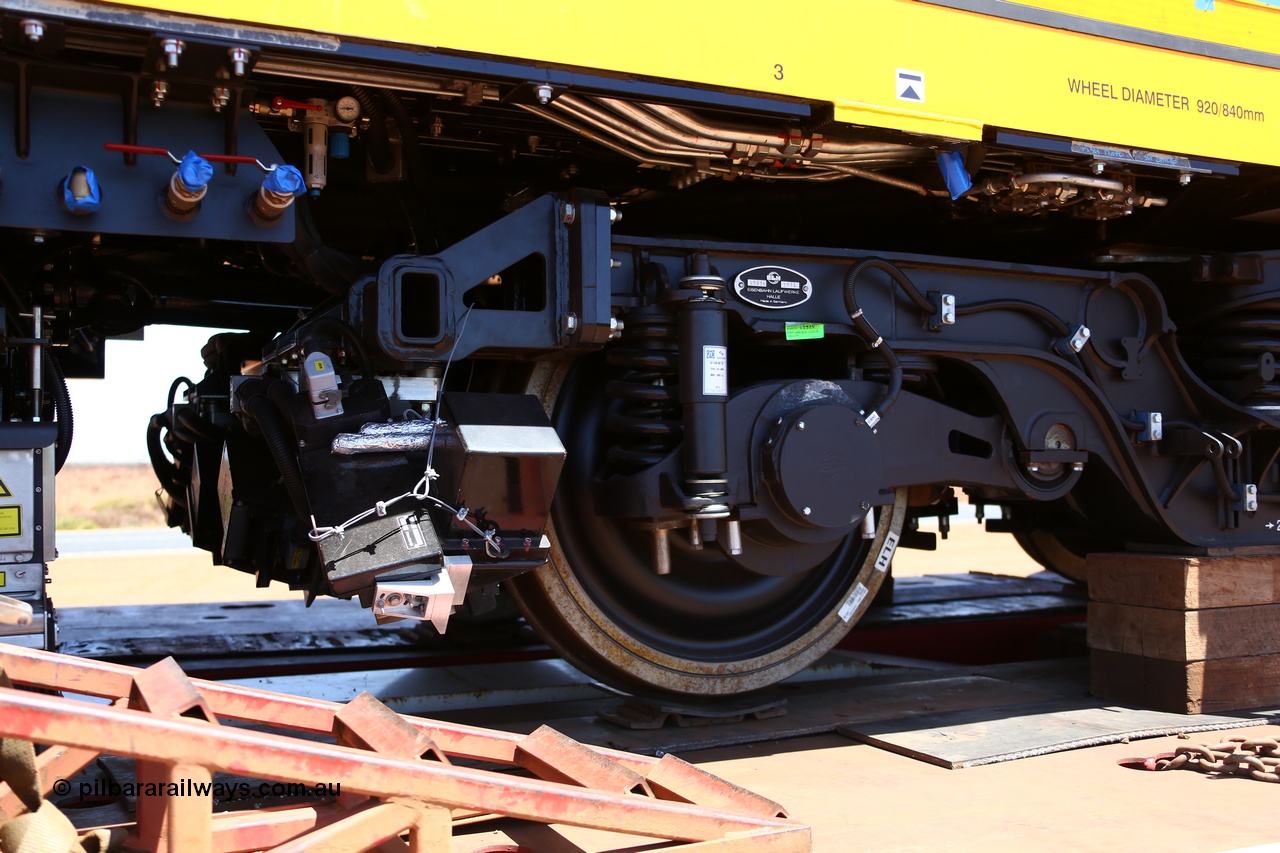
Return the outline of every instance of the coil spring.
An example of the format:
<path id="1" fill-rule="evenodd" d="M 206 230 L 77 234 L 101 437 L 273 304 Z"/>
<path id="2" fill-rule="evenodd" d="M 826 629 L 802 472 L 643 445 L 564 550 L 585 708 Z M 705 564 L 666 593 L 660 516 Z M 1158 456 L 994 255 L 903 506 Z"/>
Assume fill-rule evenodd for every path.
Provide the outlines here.
<path id="1" fill-rule="evenodd" d="M 1223 311 L 1193 326 L 1180 335 L 1180 343 L 1189 361 L 1201 378 L 1225 396 L 1247 406 L 1263 406 L 1272 408 L 1280 404 L 1280 383 L 1275 375 L 1275 354 L 1280 351 L 1280 298 L 1270 294 L 1261 298 L 1233 304 Z"/>
<path id="2" fill-rule="evenodd" d="M 622 401 L 621 410 L 608 414 L 605 427 L 621 437 L 620 443 L 609 448 L 608 457 L 614 464 L 627 469 L 637 470 L 654 464 L 666 456 L 681 441 L 680 407 L 674 382 L 678 374 L 678 342 L 676 321 L 664 310 L 653 305 L 628 311 L 623 338 L 606 352 L 606 360 L 610 365 L 627 369 L 623 377 L 606 382 L 605 391 L 608 396 Z"/>

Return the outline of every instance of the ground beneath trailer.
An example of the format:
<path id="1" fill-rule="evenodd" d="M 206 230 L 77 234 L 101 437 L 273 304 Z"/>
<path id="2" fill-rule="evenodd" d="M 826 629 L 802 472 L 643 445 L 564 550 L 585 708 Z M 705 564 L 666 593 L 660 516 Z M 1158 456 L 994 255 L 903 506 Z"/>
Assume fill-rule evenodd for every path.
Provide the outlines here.
<path id="1" fill-rule="evenodd" d="M 1280 785 L 1241 778 L 1218 778 L 1191 771 L 1141 772 L 1119 766 L 1120 759 L 1174 751 L 1180 745 L 1218 742 L 1231 736 L 1280 738 L 1280 717 L 1240 715 L 1241 721 L 1261 719 L 1263 725 L 1086 747 L 981 766 L 949 769 L 834 733 L 802 734 L 787 727 L 823 702 L 852 722 L 866 718 L 866 709 L 896 694 L 909 713 L 898 716 L 895 735 L 917 733 L 937 741 L 963 741 L 973 730 L 940 724 L 937 714 L 959 709 L 953 698 L 973 689 L 983 693 L 981 718 L 994 722 L 1059 704 L 1063 713 L 1080 706 L 1087 693 L 1087 664 L 1081 659 L 1040 670 L 1030 667 L 980 671 L 965 665 L 934 666 L 923 682 L 887 675 L 847 695 L 835 696 L 807 686 L 788 698 L 788 717 L 765 721 L 778 736 L 733 746 L 699 749 L 690 730 L 671 735 L 670 750 L 718 775 L 783 804 L 794 818 L 813 827 L 813 850 L 822 853 L 857 851 L 1128 850 L 1227 851 L 1280 842 Z M 54 563 L 52 596 L 61 607 L 186 602 L 197 578 L 207 600 L 240 601 L 250 598 L 251 579 L 207 566 L 207 557 L 173 554 L 142 558 L 135 555 L 85 555 Z M 897 575 L 976 571 L 1026 575 L 1038 570 L 1006 536 L 981 534 L 977 525 L 958 523 L 938 554 L 905 553 L 894 566 Z M 574 829 L 487 822 L 456 830 L 452 849 L 461 853 L 494 844 L 514 844 L 539 853 L 578 853 L 637 848 L 634 840 Z M 494 726 L 483 712 L 459 712 L 452 719 Z M 994 694 L 973 680 L 1001 680 Z M 966 682 L 948 692 L 940 689 L 950 678 Z M 275 589 L 257 592 L 261 597 L 280 597 Z M 633 736 L 603 734 L 596 742 Z M 202 605 L 182 604 L 196 616 Z M 548 707 L 548 720 L 562 716 Z M 582 732 L 568 733 L 590 742 Z"/>

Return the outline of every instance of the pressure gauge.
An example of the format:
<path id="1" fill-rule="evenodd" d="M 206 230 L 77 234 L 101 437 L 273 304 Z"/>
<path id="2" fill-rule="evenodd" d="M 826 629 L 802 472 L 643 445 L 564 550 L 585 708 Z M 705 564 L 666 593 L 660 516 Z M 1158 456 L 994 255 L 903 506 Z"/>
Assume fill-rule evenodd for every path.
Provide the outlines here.
<path id="1" fill-rule="evenodd" d="M 334 113 L 337 118 L 344 122 L 353 122 L 360 117 L 360 105 L 356 98 L 349 96 L 344 96 L 335 102 L 334 107 Z"/>

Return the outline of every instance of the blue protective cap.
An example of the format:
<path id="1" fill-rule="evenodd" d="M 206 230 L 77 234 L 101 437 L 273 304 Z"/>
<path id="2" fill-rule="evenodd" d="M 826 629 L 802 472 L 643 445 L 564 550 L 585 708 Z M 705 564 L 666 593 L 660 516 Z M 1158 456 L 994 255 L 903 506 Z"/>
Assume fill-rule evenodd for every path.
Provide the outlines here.
<path id="1" fill-rule="evenodd" d="M 305 184 L 302 174 L 296 167 L 286 165 L 277 167 L 269 173 L 264 181 L 263 186 L 267 191 L 282 195 L 289 195 L 296 196 L 302 194 L 305 190 Z"/>
<path id="2" fill-rule="evenodd" d="M 972 187 L 970 177 L 963 165 L 963 155 L 959 152 L 942 152 L 937 155 L 937 161 L 952 201 L 958 199 Z"/>
<path id="3" fill-rule="evenodd" d="M 188 192 L 194 193 L 198 192 L 208 184 L 213 175 L 213 166 L 206 160 L 193 151 L 189 151 L 178 166 L 179 179 Z"/>
<path id="4" fill-rule="evenodd" d="M 347 159 L 350 155 L 350 138 L 347 132 L 342 131 L 338 131 L 329 134 L 328 145 L 328 156 L 332 159 Z"/>
<path id="5" fill-rule="evenodd" d="M 101 204 L 101 191 L 94 172 L 86 166 L 76 166 L 64 179 L 61 187 L 64 206 L 72 213 L 85 214 L 97 212 Z"/>

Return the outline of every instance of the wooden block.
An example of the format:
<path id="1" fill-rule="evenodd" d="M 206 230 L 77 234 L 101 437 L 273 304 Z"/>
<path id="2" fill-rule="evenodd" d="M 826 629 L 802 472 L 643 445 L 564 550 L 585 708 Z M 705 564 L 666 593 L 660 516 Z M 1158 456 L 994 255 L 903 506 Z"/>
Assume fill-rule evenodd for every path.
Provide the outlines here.
<path id="1" fill-rule="evenodd" d="M 1172 712 L 1197 714 L 1247 709 L 1280 704 L 1280 654 L 1248 656 L 1210 661 L 1176 662 L 1098 649 L 1091 652 L 1092 693 L 1097 697 Z"/>
<path id="2" fill-rule="evenodd" d="M 1213 660 L 1262 655 L 1280 654 L 1280 604 L 1273 604 L 1194 610 L 1177 610 L 1095 602 L 1089 605 L 1087 627 L 1088 643 L 1091 648 L 1178 662 Z"/>
<path id="3" fill-rule="evenodd" d="M 1260 555 L 1221 557 L 1194 557 L 1173 555 L 1122 553 L 1098 553 L 1088 555 L 1089 593 L 1093 601 L 1176 609 L 1197 609 L 1269 604 L 1280 601 L 1280 555 Z"/>

